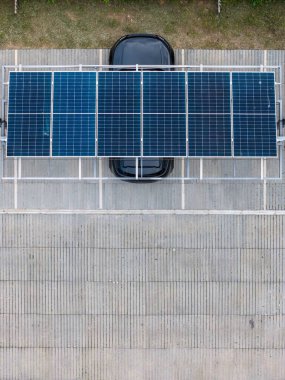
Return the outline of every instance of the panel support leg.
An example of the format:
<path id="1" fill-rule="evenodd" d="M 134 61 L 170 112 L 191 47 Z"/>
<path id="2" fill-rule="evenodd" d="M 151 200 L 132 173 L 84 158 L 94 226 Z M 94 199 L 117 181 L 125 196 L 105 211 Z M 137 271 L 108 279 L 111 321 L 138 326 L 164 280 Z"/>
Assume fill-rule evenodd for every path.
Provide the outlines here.
<path id="1" fill-rule="evenodd" d="M 18 207 L 18 180 L 17 182 L 18 171 L 17 158 L 15 158 L 14 161 L 14 209 L 17 209 Z"/>
<path id="2" fill-rule="evenodd" d="M 204 159 L 200 158 L 200 180 L 204 179 L 203 178 L 203 160 Z"/>
<path id="3" fill-rule="evenodd" d="M 93 173 L 93 175 L 96 179 L 97 177 L 97 159 L 95 156 L 94 160 Z"/>
<path id="4" fill-rule="evenodd" d="M 79 158 L 78 165 L 78 175 L 80 181 L 82 177 L 82 162 L 81 158 Z"/>
<path id="5" fill-rule="evenodd" d="M 21 174 L 22 170 L 21 169 L 21 161 L 22 163 L 21 158 L 19 158 L 18 161 L 18 178 L 21 179 L 22 175 Z"/>
<path id="6" fill-rule="evenodd" d="M 283 145 L 280 145 L 279 148 L 279 179 L 282 179 L 283 177 Z"/>
<path id="7" fill-rule="evenodd" d="M 103 159 L 99 158 L 99 209 L 102 209 L 103 207 L 103 175 L 103 169 L 102 160 Z"/>
<path id="8" fill-rule="evenodd" d="M 266 175 L 267 177 L 266 170 L 266 158 L 262 158 L 261 161 L 261 178 L 263 181 L 263 209 L 266 210 L 267 208 L 267 186 Z"/>
<path id="9" fill-rule="evenodd" d="M 135 160 L 136 164 L 136 172 L 135 170 L 136 174 L 136 180 L 138 180 L 138 158 L 137 156 Z"/>
<path id="10" fill-rule="evenodd" d="M 184 157 L 181 161 L 181 175 L 182 179 L 181 186 L 181 209 L 184 210 L 185 208 L 185 179 L 184 181 L 185 175 L 185 161 Z"/>
<path id="11" fill-rule="evenodd" d="M 190 179 L 190 158 L 188 157 L 186 161 L 186 178 L 189 179 Z"/>

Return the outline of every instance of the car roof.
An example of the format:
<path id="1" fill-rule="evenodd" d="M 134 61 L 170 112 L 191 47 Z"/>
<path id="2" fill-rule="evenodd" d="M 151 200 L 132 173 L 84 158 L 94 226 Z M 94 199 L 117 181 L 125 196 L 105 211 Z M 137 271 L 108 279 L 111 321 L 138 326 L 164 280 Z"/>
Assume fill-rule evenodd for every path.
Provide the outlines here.
<path id="1" fill-rule="evenodd" d="M 133 34 L 124 36 L 115 43 L 110 52 L 110 64 L 117 65 L 130 65 L 134 64 L 151 65 L 169 65 L 174 64 L 174 53 L 172 48 L 168 42 L 163 38 L 157 35 L 147 34 Z"/>

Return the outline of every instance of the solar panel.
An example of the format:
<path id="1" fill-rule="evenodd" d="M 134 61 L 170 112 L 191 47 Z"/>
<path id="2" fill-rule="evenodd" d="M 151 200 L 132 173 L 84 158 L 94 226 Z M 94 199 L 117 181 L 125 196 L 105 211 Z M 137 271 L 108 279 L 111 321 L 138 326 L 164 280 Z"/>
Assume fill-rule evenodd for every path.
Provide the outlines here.
<path id="1" fill-rule="evenodd" d="M 143 152 L 144 156 L 186 156 L 186 114 L 185 73 L 181 72 L 143 72 Z"/>
<path id="2" fill-rule="evenodd" d="M 141 95 L 140 88 L 140 72 L 99 72 L 98 95 L 98 156 L 138 156 L 141 154 L 140 149 L 140 99 Z"/>
<path id="3" fill-rule="evenodd" d="M 233 116 L 234 138 L 234 155 L 238 157 L 240 156 L 253 157 L 277 156 L 276 134 L 275 99 L 275 82 L 274 73 L 265 73 L 250 72 L 246 73 L 232 73 L 233 93 Z"/>
<path id="4" fill-rule="evenodd" d="M 107 72 L 11 72 L 9 84 L 8 130 L 7 156 L 49 156 L 51 151 L 53 156 L 78 156 L 135 157 L 140 156 L 151 157 L 177 157 L 181 156 L 200 157 L 225 157 L 233 155 L 237 157 L 273 157 L 277 155 L 275 101 L 275 80 L 273 72 L 234 72 L 182 72 L 164 71 L 158 72 L 111 71 Z M 49 148 L 52 139 L 52 149 Z"/>
<path id="5" fill-rule="evenodd" d="M 7 156 L 49 156 L 50 152 L 50 122 L 51 100 L 51 72 L 11 72 L 9 80 L 9 95 L 8 118 L 8 131 Z"/>
<path id="6" fill-rule="evenodd" d="M 231 144 L 230 89 L 230 74 L 225 72 L 188 72 L 188 127 L 189 149 L 189 156 L 231 156 Z"/>
<path id="7" fill-rule="evenodd" d="M 54 72 L 53 116 L 52 151 L 53 156 L 95 156 L 95 123 L 96 101 L 96 72 Z"/>

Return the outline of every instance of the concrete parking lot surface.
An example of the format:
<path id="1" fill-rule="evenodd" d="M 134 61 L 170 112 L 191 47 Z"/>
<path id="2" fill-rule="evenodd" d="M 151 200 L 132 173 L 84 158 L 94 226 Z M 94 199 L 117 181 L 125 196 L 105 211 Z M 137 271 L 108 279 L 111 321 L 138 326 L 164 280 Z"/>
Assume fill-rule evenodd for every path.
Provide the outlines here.
<path id="1" fill-rule="evenodd" d="M 164 181 L 148 184 L 135 184 L 112 180 L 31 180 L 23 177 L 49 175 L 61 177 L 78 176 L 78 164 L 76 160 L 48 161 L 27 160 L 21 163 L 21 178 L 0 180 L 0 380 L 52 379 L 155 380 L 245 379 L 284 380 L 285 373 L 285 180 L 206 180 Z M 0 51 L 1 64 L 29 64 L 106 63 L 109 51 L 89 50 Z M 192 64 L 282 64 L 284 74 L 285 53 L 281 51 L 180 51 L 176 52 L 177 61 Z M 232 171 L 232 162 L 216 160 L 204 163 L 204 170 L 215 177 L 226 176 Z M 1 178 L 19 172 L 19 161 L 6 159 L 2 154 Z M 259 160 L 238 162 L 236 168 L 240 173 L 261 172 Z M 86 160 L 81 168 L 87 177 L 94 169 L 94 162 Z M 103 175 L 111 177 L 106 159 L 100 163 Z M 176 161 L 174 175 L 179 176 L 183 170 L 182 161 Z M 266 169 L 275 175 L 276 163 L 268 160 Z M 199 163 L 191 162 L 191 170 L 199 173 Z"/>

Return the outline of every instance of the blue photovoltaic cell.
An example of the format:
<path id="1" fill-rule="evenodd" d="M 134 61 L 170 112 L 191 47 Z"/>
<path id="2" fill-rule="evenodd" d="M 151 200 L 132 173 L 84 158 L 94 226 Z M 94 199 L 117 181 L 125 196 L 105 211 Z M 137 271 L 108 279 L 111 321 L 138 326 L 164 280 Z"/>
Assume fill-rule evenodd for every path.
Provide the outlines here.
<path id="1" fill-rule="evenodd" d="M 98 156 L 136 156 L 140 155 L 140 76 L 139 72 L 100 72 L 98 84 Z"/>
<path id="2" fill-rule="evenodd" d="M 50 114 L 9 114 L 8 133 L 7 156 L 49 156 L 50 150 Z"/>
<path id="3" fill-rule="evenodd" d="M 232 73 L 233 91 L 233 113 L 236 114 L 244 113 L 249 114 L 275 114 L 275 84 L 274 73 L 256 72 L 247 73 L 241 72 Z"/>
<path id="4" fill-rule="evenodd" d="M 226 72 L 188 72 L 188 110 L 189 114 L 203 113 L 204 114 L 225 114 L 230 113 L 230 74 Z"/>
<path id="5" fill-rule="evenodd" d="M 120 72 L 99 72 L 98 93 L 98 113 L 140 113 L 140 72 Z"/>
<path id="6" fill-rule="evenodd" d="M 9 96 L 8 119 L 8 131 L 7 156 L 48 156 L 50 149 L 50 121 L 51 99 L 51 72 L 11 72 L 9 82 Z"/>
<path id="7" fill-rule="evenodd" d="M 257 157 L 276 156 L 277 152 L 276 141 L 276 123 L 275 114 L 260 115 L 254 114 L 234 114 L 234 148 L 235 156 Z"/>
<path id="8" fill-rule="evenodd" d="M 156 156 L 161 157 L 182 156 L 186 156 L 186 139 L 185 118 L 185 114 L 176 114 L 172 115 L 164 114 L 144 114 L 144 150 L 143 152 L 144 156 Z"/>
<path id="9" fill-rule="evenodd" d="M 33 113 L 50 113 L 51 97 L 51 72 L 10 72 L 9 89 L 9 113 L 24 113 L 28 114 Z"/>
<path id="10" fill-rule="evenodd" d="M 85 113 L 95 113 L 96 97 L 96 72 L 54 72 L 54 102 L 53 113 L 74 113 L 78 114 Z"/>
<path id="11" fill-rule="evenodd" d="M 99 132 L 98 155 L 100 156 L 140 156 L 140 114 L 98 114 L 98 121 Z"/>
<path id="12" fill-rule="evenodd" d="M 95 156 L 95 114 L 54 114 L 53 119 L 53 156 Z"/>
<path id="13" fill-rule="evenodd" d="M 53 133 L 52 152 L 53 156 L 95 156 L 95 123 L 96 101 L 96 72 L 56 72 L 54 75 L 53 120 Z"/>
<path id="14" fill-rule="evenodd" d="M 188 72 L 188 127 L 189 149 L 189 156 L 211 156 L 215 157 L 220 156 L 231 156 L 231 128 L 230 105 L 230 74 L 225 72 Z"/>
<path id="15" fill-rule="evenodd" d="M 185 82 L 185 72 L 143 72 L 143 152 L 144 156 L 186 156 L 186 105 Z"/>
<path id="16" fill-rule="evenodd" d="M 185 72 L 171 72 L 143 72 L 143 112 L 146 113 L 155 114 L 159 113 L 164 114 L 185 113 L 186 106 L 185 99 Z"/>
<path id="17" fill-rule="evenodd" d="M 231 156 L 231 128 L 229 128 L 231 121 L 230 114 L 209 114 L 207 115 L 191 114 L 189 116 L 189 133 L 189 156 Z"/>
<path id="18" fill-rule="evenodd" d="M 275 84 L 274 73 L 263 73 L 254 72 L 250 73 L 232 73 L 233 89 L 233 109 L 234 139 L 234 156 L 258 157 L 277 156 L 276 133 L 275 100 Z"/>

